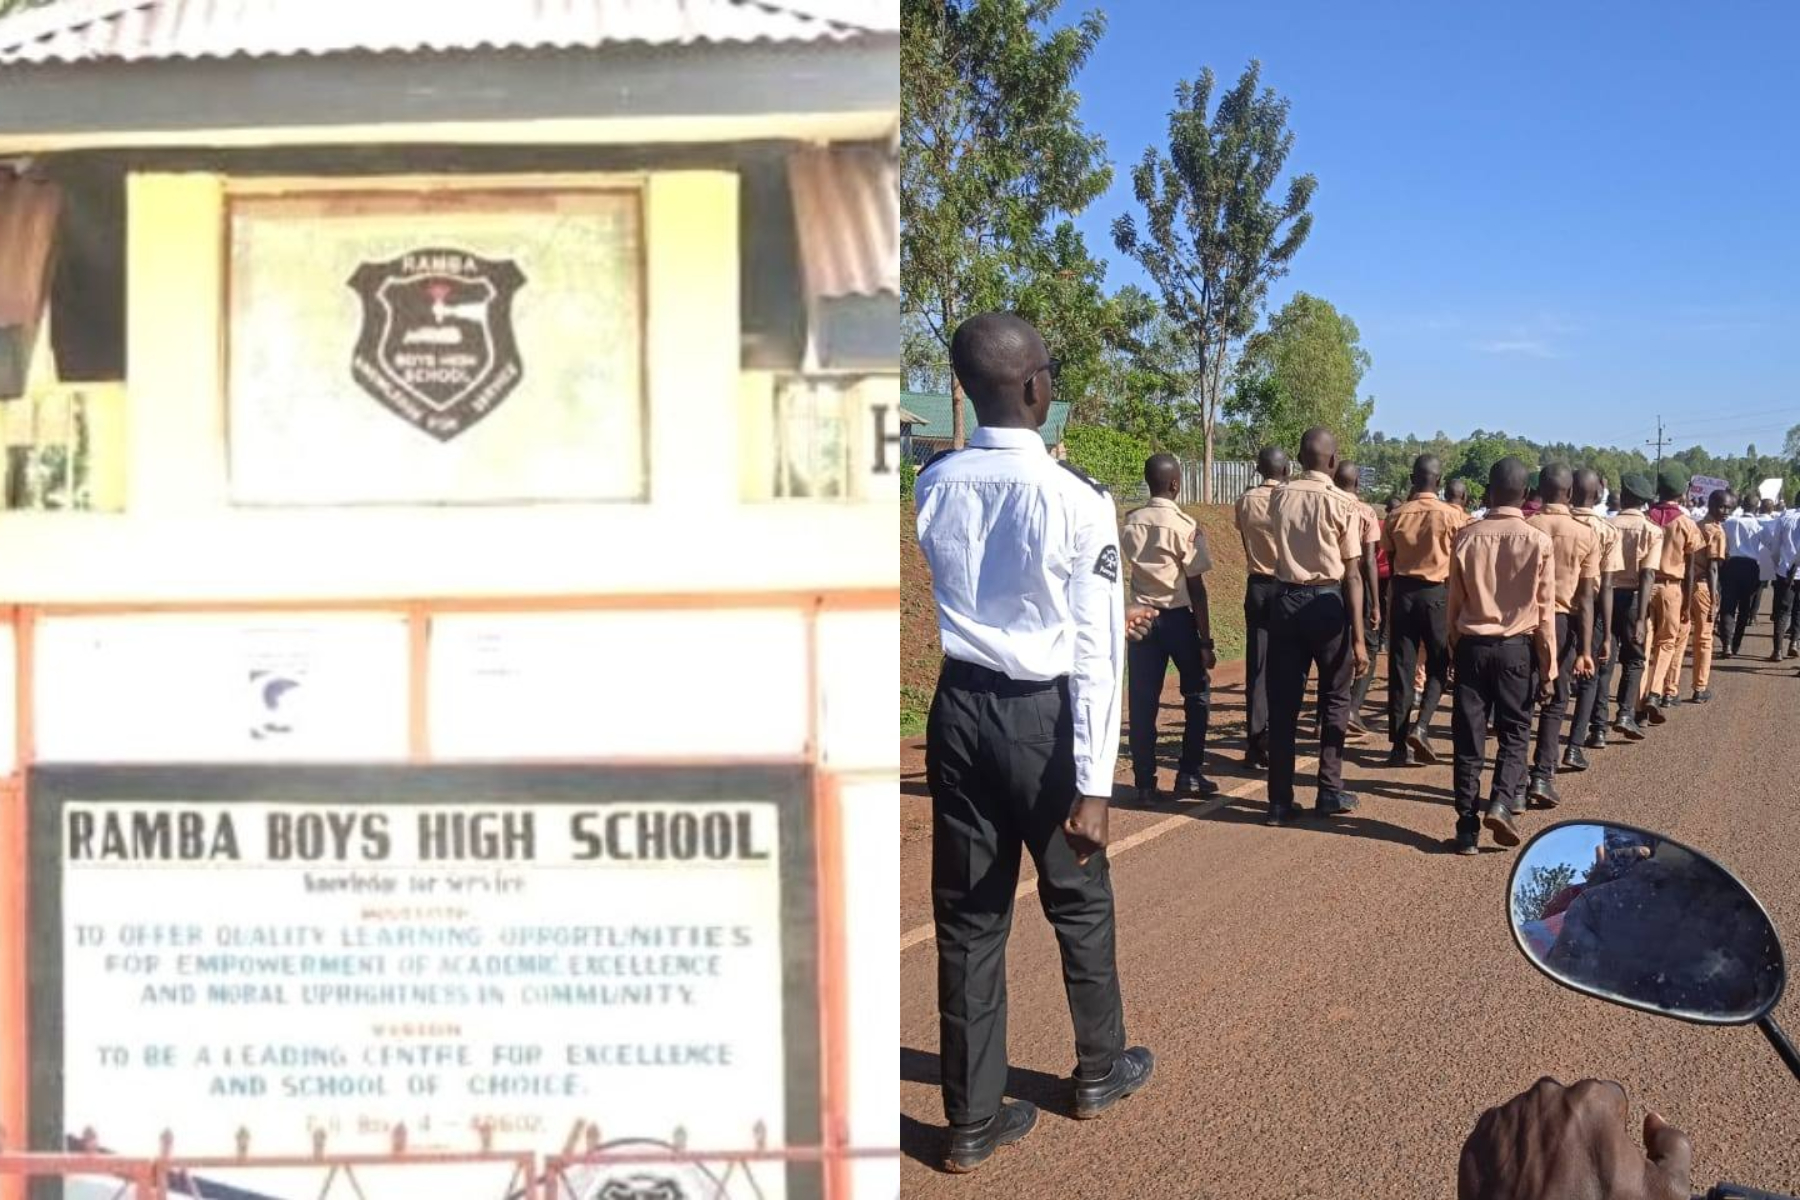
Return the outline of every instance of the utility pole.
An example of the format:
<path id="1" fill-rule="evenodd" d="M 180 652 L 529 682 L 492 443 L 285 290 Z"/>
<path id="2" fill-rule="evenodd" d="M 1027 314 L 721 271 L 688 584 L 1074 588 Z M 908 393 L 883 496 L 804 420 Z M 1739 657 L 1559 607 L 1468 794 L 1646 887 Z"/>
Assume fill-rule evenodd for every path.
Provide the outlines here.
<path id="1" fill-rule="evenodd" d="M 1656 452 L 1656 463 L 1655 470 L 1659 475 L 1663 446 L 1669 442 L 1665 435 L 1660 413 L 1657 418 L 1657 437 L 1652 441 L 1647 441 L 1645 445 L 1654 445 Z"/>

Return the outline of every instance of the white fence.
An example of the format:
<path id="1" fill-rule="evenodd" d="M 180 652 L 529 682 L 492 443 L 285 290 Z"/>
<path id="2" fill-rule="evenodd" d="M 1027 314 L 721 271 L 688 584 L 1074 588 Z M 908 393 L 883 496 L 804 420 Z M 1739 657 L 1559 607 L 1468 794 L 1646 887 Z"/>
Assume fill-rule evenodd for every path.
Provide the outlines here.
<path id="1" fill-rule="evenodd" d="M 1258 478 L 1254 461 L 1245 460 L 1214 461 L 1212 474 L 1213 488 L 1212 502 L 1216 504 L 1233 504 L 1243 493 L 1256 485 Z M 1185 505 L 1202 503 L 1203 464 L 1198 461 L 1182 460 L 1182 491 L 1178 502 Z M 1126 499 L 1133 502 L 1140 502 L 1147 498 L 1148 489 L 1140 482 L 1131 491 Z"/>

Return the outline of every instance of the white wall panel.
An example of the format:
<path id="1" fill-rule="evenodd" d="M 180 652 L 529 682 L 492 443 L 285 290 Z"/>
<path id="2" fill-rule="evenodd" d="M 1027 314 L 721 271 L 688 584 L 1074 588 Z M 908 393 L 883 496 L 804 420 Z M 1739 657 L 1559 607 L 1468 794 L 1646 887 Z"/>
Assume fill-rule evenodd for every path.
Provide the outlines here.
<path id="1" fill-rule="evenodd" d="M 846 781 L 841 789 L 843 860 L 850 865 L 846 917 L 851 1052 L 850 1129 L 853 1144 L 864 1149 L 888 1148 L 898 1145 L 899 1111 L 895 1053 L 900 1021 L 900 963 L 898 926 L 900 797 L 897 777 L 874 781 Z M 893 1200 L 900 1195 L 899 1161 L 873 1158 L 855 1167 L 855 1200 Z"/>
<path id="2" fill-rule="evenodd" d="M 383 615 L 226 617 L 219 616 L 48 617 L 37 626 L 35 681 L 38 756 L 47 762 L 377 760 L 402 759 L 407 754 L 407 630 L 403 618 Z"/>
<path id="3" fill-rule="evenodd" d="M 899 769 L 898 705 L 900 689 L 900 642 L 898 613 L 894 609 L 865 612 L 827 612 L 820 617 L 822 736 L 825 765 L 834 770 Z"/>
<path id="4" fill-rule="evenodd" d="M 797 610 L 444 616 L 433 623 L 431 644 L 431 732 L 433 756 L 440 758 L 667 757 L 797 756 L 805 750 L 808 685 L 804 618 Z"/>

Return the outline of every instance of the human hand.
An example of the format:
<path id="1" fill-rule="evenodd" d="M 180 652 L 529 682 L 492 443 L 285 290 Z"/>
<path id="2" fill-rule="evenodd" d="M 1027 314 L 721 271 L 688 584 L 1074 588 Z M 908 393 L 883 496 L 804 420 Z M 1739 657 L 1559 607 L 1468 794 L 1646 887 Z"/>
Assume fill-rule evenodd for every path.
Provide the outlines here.
<path id="1" fill-rule="evenodd" d="M 1553 701 L 1555 694 L 1554 679 L 1545 679 L 1539 686 L 1537 697 L 1538 706 L 1547 706 Z"/>
<path id="2" fill-rule="evenodd" d="M 1593 656 L 1586 654 L 1579 654 L 1573 667 L 1573 675 L 1577 678 L 1585 679 L 1593 676 L 1595 672 L 1595 662 Z"/>
<path id="3" fill-rule="evenodd" d="M 1602 664 L 1610 661 L 1610 639 L 1602 642 L 1595 657 L 1597 662 Z"/>
<path id="4" fill-rule="evenodd" d="M 1203 668 L 1209 672 L 1215 669 L 1217 664 L 1216 653 L 1214 649 L 1204 647 L 1201 651 L 1201 660 Z"/>
<path id="5" fill-rule="evenodd" d="M 1078 865 L 1084 866 L 1094 854 L 1105 848 L 1108 840 L 1108 797 L 1080 796 L 1076 800 L 1063 827 L 1064 837 L 1075 853 Z"/>
<path id="6" fill-rule="evenodd" d="M 1126 628 L 1126 636 L 1129 641 L 1140 641 L 1147 635 L 1155 620 L 1157 610 L 1147 605 L 1127 605 L 1125 610 Z"/>
<path id="7" fill-rule="evenodd" d="M 1688 1200 L 1692 1150 L 1687 1136 L 1654 1114 L 1647 1115 L 1643 1127 L 1644 1150 L 1640 1150 L 1625 1129 L 1629 1108 L 1624 1090 L 1616 1083 L 1588 1079 L 1566 1088 L 1554 1079 L 1545 1078 L 1504 1105 L 1484 1112 L 1463 1148 L 1458 1173 L 1458 1200 Z"/>
<path id="8" fill-rule="evenodd" d="M 1354 675 L 1359 677 L 1367 670 L 1370 660 L 1369 652 L 1366 643 L 1359 637 L 1353 640 L 1352 650 Z"/>

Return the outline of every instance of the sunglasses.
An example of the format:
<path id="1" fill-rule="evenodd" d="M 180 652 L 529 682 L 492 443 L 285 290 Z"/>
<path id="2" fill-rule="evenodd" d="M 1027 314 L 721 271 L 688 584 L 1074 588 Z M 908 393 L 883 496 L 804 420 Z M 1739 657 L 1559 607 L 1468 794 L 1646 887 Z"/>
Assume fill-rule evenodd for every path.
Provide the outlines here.
<path id="1" fill-rule="evenodd" d="M 1051 358 L 1044 364 L 1034 369 L 1022 382 L 1022 386 L 1029 386 L 1040 373 L 1049 372 L 1053 384 L 1059 382 L 1061 364 L 1058 359 Z"/>

